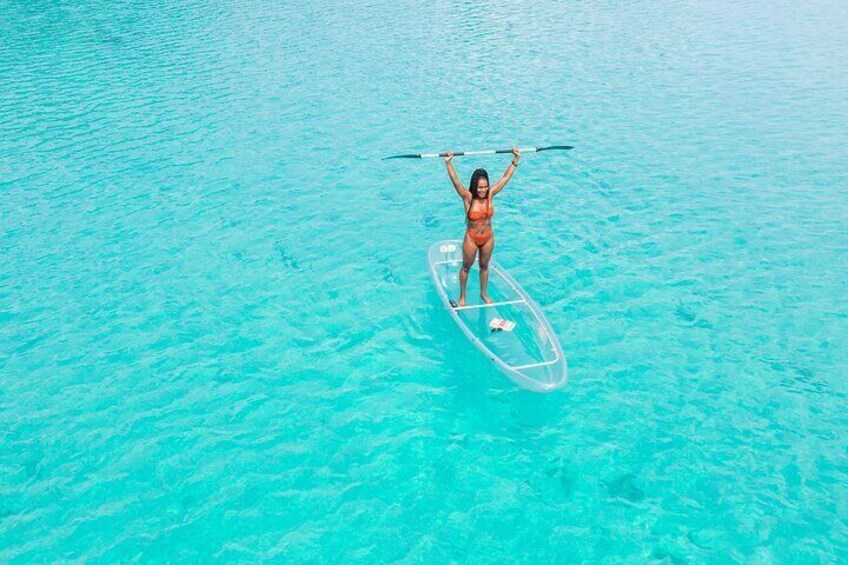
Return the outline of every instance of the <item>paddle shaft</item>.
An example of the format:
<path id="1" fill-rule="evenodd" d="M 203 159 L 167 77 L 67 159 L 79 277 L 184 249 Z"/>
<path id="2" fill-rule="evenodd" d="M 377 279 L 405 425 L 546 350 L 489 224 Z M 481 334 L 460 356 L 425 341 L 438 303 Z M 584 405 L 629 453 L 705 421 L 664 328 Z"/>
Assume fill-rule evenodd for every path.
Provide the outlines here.
<path id="1" fill-rule="evenodd" d="M 454 156 L 471 156 L 482 155 L 505 154 L 511 154 L 513 149 L 499 149 L 497 150 L 462 151 L 454 152 Z M 447 157 L 447 152 L 441 152 L 443 153 L 421 154 L 421 158 Z M 536 152 L 536 148 L 520 148 L 521 152 L 524 153 Z"/>

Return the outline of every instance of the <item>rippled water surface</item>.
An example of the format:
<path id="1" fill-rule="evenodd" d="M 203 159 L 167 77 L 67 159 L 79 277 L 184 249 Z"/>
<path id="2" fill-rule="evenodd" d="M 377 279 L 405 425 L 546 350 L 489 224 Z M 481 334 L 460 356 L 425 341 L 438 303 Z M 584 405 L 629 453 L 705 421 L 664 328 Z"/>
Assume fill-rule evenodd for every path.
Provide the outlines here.
<path id="1" fill-rule="evenodd" d="M 848 69 L 848 2 L 590 2 L 300 2 L 19 2 L 0 2 L 0 562 L 94 561 L 475 562 L 834 563 L 848 556 L 848 281 Z M 543 307 L 569 358 L 570 384 L 549 396 L 520 390 L 470 347 L 441 306 L 425 269 L 428 244 L 462 234 L 462 210 L 439 161 L 379 161 L 385 154 L 513 145 L 575 144 L 573 153 L 527 155 L 496 204 L 497 258 Z M 481 165 L 497 177 L 509 161 L 502 157 L 456 160 L 463 180 Z"/>

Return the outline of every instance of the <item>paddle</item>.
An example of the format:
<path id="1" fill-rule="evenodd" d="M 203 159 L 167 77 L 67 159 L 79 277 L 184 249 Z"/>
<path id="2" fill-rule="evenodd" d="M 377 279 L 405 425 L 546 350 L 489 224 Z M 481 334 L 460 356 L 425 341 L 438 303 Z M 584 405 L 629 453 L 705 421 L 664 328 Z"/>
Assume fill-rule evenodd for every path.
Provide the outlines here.
<path id="1" fill-rule="evenodd" d="M 512 148 L 508 149 L 487 150 L 477 151 L 460 151 L 454 152 L 454 156 L 473 156 L 478 155 L 507 154 L 512 153 Z M 426 158 L 445 157 L 448 153 L 425 153 L 421 154 L 402 154 L 385 157 L 380 160 L 410 158 L 417 158 L 421 159 Z M 574 146 L 566 145 L 557 145 L 555 146 L 520 148 L 521 154 L 553 150 L 571 150 Z"/>

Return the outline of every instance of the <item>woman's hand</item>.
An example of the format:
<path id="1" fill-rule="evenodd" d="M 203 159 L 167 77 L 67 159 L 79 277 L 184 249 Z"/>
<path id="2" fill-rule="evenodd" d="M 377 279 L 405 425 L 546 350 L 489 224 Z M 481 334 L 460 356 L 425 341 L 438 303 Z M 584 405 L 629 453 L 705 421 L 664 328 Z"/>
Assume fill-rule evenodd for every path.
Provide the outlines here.
<path id="1" fill-rule="evenodd" d="M 454 156 L 454 152 L 450 151 L 449 151 L 447 152 L 446 153 L 444 159 L 446 163 L 450 163 L 452 159 Z"/>
<path id="2" fill-rule="evenodd" d="M 512 162 L 513 166 L 516 166 L 520 160 L 521 150 L 517 147 L 513 147 L 512 149 L 512 153 L 514 156 Z"/>

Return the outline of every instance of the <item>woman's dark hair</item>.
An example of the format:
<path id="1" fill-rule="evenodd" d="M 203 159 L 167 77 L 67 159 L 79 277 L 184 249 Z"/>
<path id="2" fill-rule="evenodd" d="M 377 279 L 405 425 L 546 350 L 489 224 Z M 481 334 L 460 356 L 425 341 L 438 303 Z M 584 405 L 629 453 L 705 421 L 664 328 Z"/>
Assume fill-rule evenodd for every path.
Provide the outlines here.
<path id="1" fill-rule="evenodd" d="M 490 179 L 486 170 L 481 168 L 477 168 L 473 173 L 471 179 L 469 189 L 474 199 L 478 198 L 477 187 L 480 179 L 483 178 L 487 181 L 487 185 Z"/>

